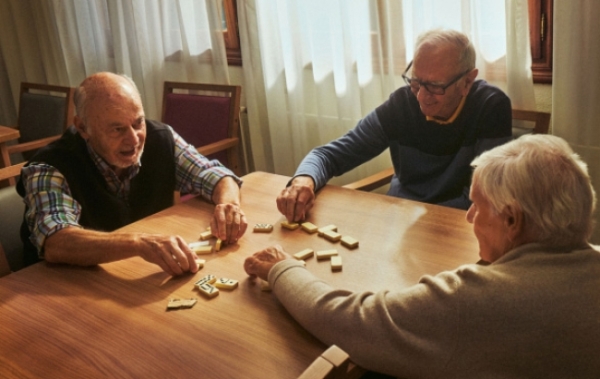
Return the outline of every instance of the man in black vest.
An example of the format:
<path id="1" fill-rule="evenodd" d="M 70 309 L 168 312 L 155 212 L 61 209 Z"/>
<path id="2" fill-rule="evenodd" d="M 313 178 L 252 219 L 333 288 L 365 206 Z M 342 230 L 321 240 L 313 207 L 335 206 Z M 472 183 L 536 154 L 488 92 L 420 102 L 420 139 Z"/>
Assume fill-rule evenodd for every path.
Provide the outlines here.
<path id="1" fill-rule="evenodd" d="M 21 179 L 17 187 L 26 204 L 25 218 L 21 232 L 25 247 L 25 263 L 30 264 L 42 258 L 49 262 L 56 262 L 87 266 L 138 256 L 161 267 L 165 272 L 174 275 L 197 271 L 196 256 L 180 236 L 134 233 L 108 233 L 114 230 L 172 205 L 174 190 L 197 194 L 217 205 L 210 225 L 214 235 L 228 243 L 235 243 L 247 230 L 247 220 L 240 206 L 240 179 L 216 160 L 210 161 L 199 154 L 167 125 L 146 119 L 139 92 L 132 80 L 125 76 L 104 72 L 91 75 L 77 88 L 74 99 L 76 110 L 74 125 L 67 130 L 60 139 L 40 150 L 23 169 Z"/>

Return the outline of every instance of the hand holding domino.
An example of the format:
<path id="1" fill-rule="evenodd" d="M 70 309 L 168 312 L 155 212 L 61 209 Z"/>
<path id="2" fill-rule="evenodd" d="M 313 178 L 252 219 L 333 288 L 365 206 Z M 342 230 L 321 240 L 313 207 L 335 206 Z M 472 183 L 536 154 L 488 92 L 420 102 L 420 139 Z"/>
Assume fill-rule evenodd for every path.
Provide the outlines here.
<path id="1" fill-rule="evenodd" d="M 277 203 L 277 207 L 281 214 L 285 216 L 288 221 L 293 222 L 298 222 L 306 218 L 315 201 L 314 189 L 315 185 L 312 178 L 308 176 L 298 176 L 293 178 L 289 185 L 282 190 L 276 201 Z"/>

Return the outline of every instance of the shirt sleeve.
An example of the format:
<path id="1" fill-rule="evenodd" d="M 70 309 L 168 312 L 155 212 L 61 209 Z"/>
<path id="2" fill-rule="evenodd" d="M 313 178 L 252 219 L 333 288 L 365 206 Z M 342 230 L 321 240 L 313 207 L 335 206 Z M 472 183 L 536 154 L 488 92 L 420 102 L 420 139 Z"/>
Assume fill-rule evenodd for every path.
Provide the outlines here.
<path id="1" fill-rule="evenodd" d="M 24 200 L 26 207 L 25 219 L 31 234 L 30 240 L 37 249 L 40 257 L 43 257 L 43 248 L 46 238 L 60 230 L 69 226 L 82 227 L 78 224 L 81 214 L 81 206 L 72 196 L 67 181 L 57 169 L 49 165 L 35 162 L 21 169 L 26 194 Z"/>
<path id="2" fill-rule="evenodd" d="M 187 142 L 171 128 L 174 137 L 175 145 L 176 179 L 176 189 L 182 193 L 200 195 L 207 201 L 212 201 L 212 195 L 216 186 L 221 179 L 230 175 L 241 187 L 242 180 L 217 160 L 210 160 L 197 152 L 195 147 Z"/>
<path id="3" fill-rule="evenodd" d="M 275 264 L 269 274 L 269 282 L 274 294 L 296 320 L 311 333 L 327 345 L 336 344 L 350 355 L 355 363 L 367 369 L 401 377 L 422 377 L 426 373 L 438 373 L 430 377 L 443 377 L 445 368 L 456 350 L 458 342 L 459 302 L 456 298 L 458 287 L 454 274 L 450 273 L 433 277 L 427 276 L 418 284 L 403 290 L 371 292 L 353 292 L 332 287 L 312 274 L 297 261 L 287 260 Z"/>
<path id="4" fill-rule="evenodd" d="M 377 156 L 389 146 L 389 141 L 379 121 L 377 114 L 373 111 L 360 121 L 356 127 L 343 136 L 325 145 L 313 149 L 301 162 L 294 176 L 306 175 L 311 177 L 315 183 L 315 190 L 322 188 L 332 177 L 341 175 Z"/>

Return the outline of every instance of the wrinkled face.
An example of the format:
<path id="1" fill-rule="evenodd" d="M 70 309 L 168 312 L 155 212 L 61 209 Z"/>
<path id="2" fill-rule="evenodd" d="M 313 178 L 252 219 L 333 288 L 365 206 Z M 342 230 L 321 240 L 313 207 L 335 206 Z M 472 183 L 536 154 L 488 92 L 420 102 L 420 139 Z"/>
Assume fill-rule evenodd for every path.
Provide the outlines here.
<path id="1" fill-rule="evenodd" d="M 485 261 L 491 263 L 503 256 L 509 249 L 509 241 L 507 235 L 507 227 L 504 214 L 496 214 L 488 200 L 483 196 L 478 187 L 475 180 L 471 186 L 470 195 L 472 204 L 468 210 L 466 216 L 467 221 L 473 224 L 473 230 L 479 245 L 479 256 Z"/>
<path id="2" fill-rule="evenodd" d="M 85 120 L 76 119 L 81 136 L 88 141 L 94 150 L 119 174 L 129 167 L 138 162 L 142 154 L 146 136 L 145 116 L 140 97 L 132 86 L 127 81 L 121 81 L 104 93 L 97 94 L 89 99 L 89 103 L 86 109 Z"/>
<path id="3" fill-rule="evenodd" d="M 464 69 L 460 67 L 458 55 L 456 51 L 449 47 L 436 47 L 428 45 L 421 45 L 417 51 L 413 61 L 412 69 L 409 75 L 412 79 L 416 79 L 421 82 L 445 86 L 463 73 Z M 477 73 L 476 69 L 465 75 L 445 89 L 445 93 L 441 95 L 432 94 L 423 86 L 413 92 L 417 98 L 421 110 L 425 116 L 433 117 L 444 120 L 450 118 L 459 105 L 462 98 L 467 95 Z"/>

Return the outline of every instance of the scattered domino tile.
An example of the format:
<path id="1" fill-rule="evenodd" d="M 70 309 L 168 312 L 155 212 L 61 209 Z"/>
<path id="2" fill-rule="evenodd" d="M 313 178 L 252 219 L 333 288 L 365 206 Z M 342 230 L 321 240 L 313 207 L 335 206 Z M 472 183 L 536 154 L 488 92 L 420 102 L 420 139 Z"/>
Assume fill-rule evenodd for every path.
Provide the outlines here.
<path id="1" fill-rule="evenodd" d="M 299 228 L 300 226 L 300 224 L 292 222 L 284 221 L 282 221 L 281 224 L 282 227 L 291 230 L 295 230 Z"/>
<path id="2" fill-rule="evenodd" d="M 208 245 L 204 246 L 198 246 L 192 249 L 197 255 L 203 255 L 212 253 L 212 246 Z"/>
<path id="3" fill-rule="evenodd" d="M 313 256 L 314 254 L 314 250 L 309 248 L 307 248 L 293 255 L 295 259 L 300 260 L 304 260 Z"/>
<path id="4" fill-rule="evenodd" d="M 343 236 L 341 239 L 341 244 L 351 249 L 353 249 L 359 246 L 359 241 L 352 237 L 348 236 Z"/>
<path id="5" fill-rule="evenodd" d="M 219 294 L 219 289 L 212 285 L 208 283 L 203 283 L 205 284 L 198 285 L 198 288 L 201 293 L 205 296 L 209 298 L 213 298 Z"/>
<path id="6" fill-rule="evenodd" d="M 189 308 L 193 307 L 197 302 L 197 299 L 190 298 L 192 299 L 169 299 L 169 301 L 167 305 L 167 310 L 172 309 Z"/>
<path id="7" fill-rule="evenodd" d="M 180 299 L 169 299 L 169 301 L 167 305 L 167 309 L 177 309 L 181 308 L 182 304 L 181 306 L 182 303 Z"/>
<path id="8" fill-rule="evenodd" d="M 215 243 L 214 248 L 216 252 L 220 251 L 223 245 L 223 244 L 222 240 L 218 238 Z"/>
<path id="9" fill-rule="evenodd" d="M 305 222 L 301 224 L 301 228 L 306 232 L 310 234 L 316 233 L 318 231 L 318 227 L 315 225 L 309 222 Z"/>
<path id="10" fill-rule="evenodd" d="M 317 251 L 316 254 L 317 260 L 320 260 L 329 259 L 333 256 L 338 255 L 338 254 L 337 250 L 333 249 L 329 250 Z"/>
<path id="11" fill-rule="evenodd" d="M 191 243 L 190 244 L 189 242 L 188 247 L 193 250 L 195 248 L 201 246 L 206 246 L 210 243 L 207 241 L 196 241 Z"/>
<path id="12" fill-rule="evenodd" d="M 319 236 L 323 236 L 324 232 L 328 231 L 329 230 L 336 231 L 337 233 L 337 226 L 333 225 L 335 224 L 331 224 L 320 228 L 318 228 L 318 234 Z"/>
<path id="13" fill-rule="evenodd" d="M 204 259 L 195 259 L 196 264 L 197 264 L 199 269 L 204 267 L 204 266 L 206 262 L 206 260 Z"/>
<path id="14" fill-rule="evenodd" d="M 189 299 L 182 299 L 181 302 L 181 307 L 184 308 L 190 308 L 194 306 L 197 303 L 197 299 L 191 298 Z"/>
<path id="15" fill-rule="evenodd" d="M 219 278 L 214 284 L 214 286 L 220 289 L 226 289 L 230 290 L 234 289 L 238 287 L 238 281 L 233 279 L 223 278 Z"/>
<path id="16" fill-rule="evenodd" d="M 259 223 L 261 224 L 256 224 L 253 229 L 254 232 L 257 233 L 268 233 L 272 232 L 273 228 L 273 226 L 272 224 L 264 223 Z"/>
<path id="17" fill-rule="evenodd" d="M 272 291 L 271 290 L 271 288 L 268 282 L 268 281 L 261 280 L 261 291 L 268 292 Z"/>
<path id="18" fill-rule="evenodd" d="M 332 242 L 339 242 L 342 237 L 342 235 L 332 230 L 328 230 L 323 233 L 323 237 Z"/>
<path id="19" fill-rule="evenodd" d="M 342 257 L 338 255 L 331 257 L 331 270 L 334 271 L 341 271 L 342 269 Z"/>
<path id="20" fill-rule="evenodd" d="M 209 240 L 207 239 L 213 238 L 212 232 L 209 230 L 206 231 L 201 233 L 199 239 L 202 241 Z"/>
<path id="21" fill-rule="evenodd" d="M 194 284 L 197 288 L 198 287 L 204 284 L 211 284 L 215 283 L 217 279 L 214 275 L 210 274 L 208 274 L 199 280 Z"/>

